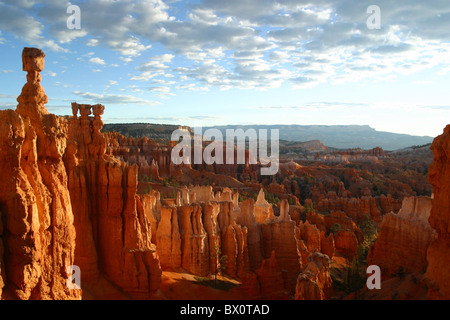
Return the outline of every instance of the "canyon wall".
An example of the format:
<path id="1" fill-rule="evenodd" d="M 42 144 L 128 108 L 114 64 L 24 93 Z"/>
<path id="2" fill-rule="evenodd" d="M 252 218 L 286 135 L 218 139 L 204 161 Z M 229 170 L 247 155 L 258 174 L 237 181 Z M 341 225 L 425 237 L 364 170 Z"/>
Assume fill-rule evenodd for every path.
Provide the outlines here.
<path id="1" fill-rule="evenodd" d="M 437 232 L 437 238 L 430 244 L 427 254 L 428 266 L 426 275 L 430 282 L 428 297 L 430 299 L 450 299 L 450 206 L 450 125 L 447 125 L 442 135 L 435 138 L 431 147 L 434 155 L 434 159 L 429 169 L 429 181 L 433 187 L 434 200 L 429 219 L 430 226 Z"/>

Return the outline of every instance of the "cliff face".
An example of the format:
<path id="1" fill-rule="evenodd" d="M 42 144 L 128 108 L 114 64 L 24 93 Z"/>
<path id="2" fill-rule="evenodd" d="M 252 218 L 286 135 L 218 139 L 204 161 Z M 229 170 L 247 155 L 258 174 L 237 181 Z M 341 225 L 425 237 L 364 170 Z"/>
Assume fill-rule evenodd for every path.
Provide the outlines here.
<path id="1" fill-rule="evenodd" d="M 398 214 L 390 213 L 385 215 L 381 224 L 380 232 L 375 244 L 371 249 L 368 256 L 368 263 L 377 265 L 381 268 L 383 278 L 388 278 L 392 275 L 400 271 L 411 273 L 417 273 L 421 274 L 425 272 L 427 265 L 427 250 L 435 234 L 428 221 L 432 205 L 432 199 L 428 197 L 410 197 L 403 200 L 402 207 Z"/>
<path id="2" fill-rule="evenodd" d="M 434 160 L 429 169 L 429 181 L 433 187 L 434 198 L 429 220 L 430 225 L 437 233 L 437 237 L 429 246 L 427 255 L 428 265 L 426 276 L 431 282 L 428 295 L 429 299 L 450 299 L 450 274 L 449 270 L 450 260 L 450 125 L 447 125 L 442 135 L 438 136 L 433 142 L 431 148 L 434 155 Z"/>
<path id="3" fill-rule="evenodd" d="M 104 136 L 100 133 L 103 123 L 101 119 L 104 109 L 103 105 L 80 105 L 73 103 L 73 116 L 69 121 L 68 145 L 64 158 L 68 176 L 68 187 L 72 202 L 72 207 L 76 217 L 74 224 L 76 229 L 83 237 L 77 237 L 75 263 L 83 270 L 84 282 L 89 286 L 95 285 L 100 273 L 126 293 L 137 298 L 145 298 L 149 292 L 158 290 L 161 272 L 155 246 L 152 242 L 150 221 L 143 211 L 138 210 L 142 205 L 137 194 L 137 166 L 127 164 L 110 155 L 105 154 L 106 144 Z M 89 117 L 92 111 L 95 117 Z M 78 111 L 82 115 L 78 119 Z"/>
<path id="4" fill-rule="evenodd" d="M 44 53 L 39 49 L 25 48 L 23 52 L 23 70 L 27 72 L 27 81 L 18 100 L 17 110 L 0 111 L 0 171 L 5 178 L 0 180 L 0 210 L 2 214 L 0 229 L 0 286 L 3 298 L 36 299 L 80 299 L 82 294 L 81 289 L 68 289 L 69 267 L 73 265 L 80 267 L 82 288 L 88 288 L 104 277 L 129 296 L 140 298 L 159 288 L 161 271 L 155 247 L 151 240 L 151 226 L 137 194 L 137 167 L 128 165 L 111 156 L 105 155 L 106 146 L 105 139 L 100 132 L 103 124 L 101 116 L 105 107 L 73 104 L 73 117 L 58 117 L 48 113 L 44 105 L 48 100 L 40 83 L 40 73 L 44 67 Z M 88 117 L 93 110 L 95 117 Z"/>
<path id="5" fill-rule="evenodd" d="M 25 48 L 23 52 L 23 70 L 27 72 L 27 81 L 18 100 L 19 104 L 16 111 L 10 110 L 0 111 L 0 171 L 3 177 L 0 181 L 0 208 L 4 225 L 0 227 L 0 279 L 0 286 L 6 285 L 3 289 L 3 298 L 34 299 L 80 299 L 82 290 L 69 290 L 66 284 L 69 266 L 74 265 L 75 239 L 74 217 L 69 194 L 67 190 L 67 177 L 63 161 L 63 155 L 65 147 L 65 138 L 68 127 L 66 120 L 47 113 L 44 105 L 48 100 L 40 83 L 40 73 L 44 67 L 44 53 L 39 49 Z"/>

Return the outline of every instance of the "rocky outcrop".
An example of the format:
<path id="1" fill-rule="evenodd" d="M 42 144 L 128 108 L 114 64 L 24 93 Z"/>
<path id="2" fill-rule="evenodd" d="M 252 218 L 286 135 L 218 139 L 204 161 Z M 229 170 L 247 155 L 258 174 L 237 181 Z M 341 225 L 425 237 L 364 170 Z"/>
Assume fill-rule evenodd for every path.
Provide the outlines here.
<path id="1" fill-rule="evenodd" d="M 239 204 L 240 208 L 240 213 L 237 215 L 236 222 L 242 226 L 247 228 L 247 244 L 249 260 L 249 265 L 251 270 L 256 270 L 260 268 L 263 258 L 261 243 L 261 239 L 262 235 L 260 226 L 256 222 L 254 213 L 255 203 L 253 199 L 249 199 L 244 201 Z"/>
<path id="2" fill-rule="evenodd" d="M 273 251 L 276 253 L 276 259 L 281 272 L 285 273 L 285 288 L 289 291 L 294 291 L 297 277 L 302 265 L 301 258 L 297 247 L 296 236 L 297 228 L 295 222 L 289 217 L 289 205 L 287 200 L 283 200 L 280 205 L 280 215 L 271 219 L 267 220 L 261 225 L 262 235 L 262 247 L 264 257 L 269 258 Z"/>
<path id="3" fill-rule="evenodd" d="M 83 271 L 85 285 L 94 287 L 101 273 L 116 286 L 134 298 L 147 298 L 149 293 L 158 289 L 161 276 L 160 264 L 155 245 L 152 242 L 150 221 L 143 210 L 138 210 L 142 205 L 137 194 L 137 165 L 129 165 L 106 153 L 106 140 L 100 131 L 103 125 L 101 117 L 105 108 L 101 105 L 81 105 L 72 103 L 73 116 L 69 120 L 69 129 L 67 147 L 64 159 L 68 177 L 68 187 L 75 216 L 75 228 L 84 237 L 78 237 L 75 255 L 75 262 Z M 92 111 L 95 117 L 89 117 Z"/>
<path id="4" fill-rule="evenodd" d="M 225 272 L 233 277 L 243 273 L 244 269 L 248 269 L 249 260 L 248 259 L 247 236 L 248 232 L 247 228 L 237 224 L 233 212 L 233 202 L 220 202 L 220 211 L 218 217 L 218 226 L 221 231 L 222 241 L 222 254 L 227 257 Z"/>
<path id="5" fill-rule="evenodd" d="M 295 292 L 295 300 L 324 300 L 328 298 L 332 288 L 332 281 L 330 271 L 330 260 L 327 255 L 316 252 L 310 255 L 308 259 L 309 261 L 298 277 Z"/>
<path id="6" fill-rule="evenodd" d="M 384 195 L 377 197 L 365 196 L 358 198 L 339 197 L 333 192 L 327 194 L 327 197 L 320 197 L 317 203 L 317 212 L 325 212 L 342 211 L 355 222 L 362 222 L 368 217 L 369 217 L 378 224 L 381 223 L 382 215 L 391 212 L 398 212 L 401 205 L 401 201 L 394 199 L 390 196 L 384 196 Z"/>
<path id="7" fill-rule="evenodd" d="M 333 234 L 330 233 L 327 238 L 324 231 L 322 231 L 320 235 L 321 251 L 322 253 L 327 255 L 330 259 L 333 258 L 336 252 L 335 243 Z"/>
<path id="8" fill-rule="evenodd" d="M 320 230 L 314 225 L 309 223 L 309 220 L 304 223 L 300 222 L 299 227 L 298 225 L 300 232 L 300 240 L 304 241 L 306 247 L 308 252 L 314 252 L 319 251 L 320 253 L 321 245 L 320 241 L 321 239 L 320 234 Z"/>
<path id="9" fill-rule="evenodd" d="M 339 231 L 334 235 L 335 247 L 336 251 L 341 252 L 344 257 L 351 261 L 357 253 L 358 241 L 357 237 L 356 237 L 355 233 L 349 230 L 344 229 Z"/>
<path id="10" fill-rule="evenodd" d="M 209 273 L 209 251 L 207 235 L 203 226 L 202 219 L 202 209 L 200 205 L 195 204 L 178 207 L 178 222 L 180 231 L 182 256 L 181 259 L 183 268 L 194 274 L 204 276 Z"/>
<path id="11" fill-rule="evenodd" d="M 174 206 L 162 206 L 160 215 L 161 216 L 156 233 L 156 246 L 160 261 L 161 267 L 176 268 L 181 267 L 181 239 L 178 222 L 177 208 Z"/>
<path id="12" fill-rule="evenodd" d="M 289 294 L 285 289 L 284 285 L 279 285 L 284 283 L 283 274 L 280 270 L 280 266 L 278 264 L 275 251 L 273 251 L 268 259 L 263 260 L 260 268 L 256 272 L 258 278 L 260 289 L 262 299 L 273 300 L 284 300 L 289 298 Z"/>
<path id="13" fill-rule="evenodd" d="M 106 141 L 106 153 L 115 156 L 121 160 L 130 164 L 135 164 L 139 166 L 139 177 L 144 180 L 153 178 L 155 181 L 159 181 L 163 177 L 167 177 L 173 172 L 174 168 L 171 162 L 171 150 L 170 146 L 158 143 L 149 139 L 146 137 L 136 139 L 124 136 L 115 132 L 108 132 L 104 134 Z"/>
<path id="14" fill-rule="evenodd" d="M 429 287 L 428 298 L 433 299 L 450 299 L 450 274 L 449 270 L 450 260 L 450 125 L 447 125 L 442 135 L 435 138 L 431 146 L 434 156 L 433 162 L 429 169 L 429 181 L 433 187 L 434 198 L 429 220 L 430 225 L 437 233 L 437 237 L 429 246 L 427 255 L 428 265 L 426 275 L 431 283 Z"/>
<path id="15" fill-rule="evenodd" d="M 425 272 L 427 265 L 427 250 L 435 234 L 428 221 L 432 205 L 432 199 L 428 197 L 411 197 L 403 199 L 402 207 L 398 214 L 390 213 L 385 215 L 383 219 L 378 237 L 375 244 L 370 250 L 367 263 L 377 265 L 381 268 L 383 278 L 387 278 L 399 272 L 413 273 L 417 273 L 421 274 Z"/>
<path id="16" fill-rule="evenodd" d="M 198 187 L 183 191 L 190 197 L 183 196 L 179 201 L 192 203 L 178 206 L 162 206 L 159 221 L 157 221 L 156 242 L 162 268 L 173 268 L 181 267 L 191 273 L 202 276 L 210 274 L 215 274 L 218 267 L 222 268 L 225 273 L 232 277 L 237 277 L 251 271 L 249 259 L 248 242 L 247 238 L 248 230 L 246 226 L 242 226 L 236 222 L 236 204 L 232 201 L 228 201 L 234 197 L 222 193 L 215 195 L 210 188 L 202 188 Z M 194 199 L 203 201 L 190 202 Z M 226 255 L 226 259 L 220 259 Z M 220 274 L 222 270 L 217 270 Z"/>
<path id="17" fill-rule="evenodd" d="M 328 215 L 324 217 L 324 223 L 326 230 L 331 231 L 333 226 L 337 226 L 341 230 L 347 230 L 353 232 L 357 238 L 358 242 L 362 242 L 364 239 L 364 237 L 358 226 L 356 224 L 350 217 L 348 217 L 346 213 L 341 211 L 333 211 Z"/>
<path id="18" fill-rule="evenodd" d="M 44 54 L 41 50 L 33 48 L 24 48 L 22 57 L 23 70 L 27 72 L 27 81 L 18 100 L 19 104 L 16 111 L 10 110 L 0 111 L 0 171 L 3 177 L 0 181 L 0 208 L 4 225 L 0 229 L 0 258 L 0 288 L 6 283 L 2 293 L 8 292 L 8 298 L 29 299 L 81 299 L 81 289 L 69 289 L 66 282 L 69 276 L 69 266 L 74 265 L 75 239 L 74 216 L 67 187 L 67 177 L 63 161 L 67 124 L 65 120 L 48 113 L 44 105 L 48 100 L 40 83 L 41 78 L 40 73 L 44 67 Z"/>
<path id="19" fill-rule="evenodd" d="M 307 264 L 310 255 L 315 252 L 320 252 L 327 255 L 331 259 L 335 254 L 336 250 L 334 237 L 331 233 L 326 236 L 326 231 L 320 231 L 316 224 L 311 224 L 308 220 L 304 223 L 300 222 L 298 226 L 298 231 L 296 237 L 298 244 L 297 243 L 302 260 L 303 265 Z"/>

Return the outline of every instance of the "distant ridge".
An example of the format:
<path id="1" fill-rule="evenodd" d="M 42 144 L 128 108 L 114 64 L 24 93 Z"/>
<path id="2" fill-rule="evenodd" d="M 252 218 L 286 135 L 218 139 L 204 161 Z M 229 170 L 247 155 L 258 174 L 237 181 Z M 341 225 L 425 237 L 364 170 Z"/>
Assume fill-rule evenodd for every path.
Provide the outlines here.
<path id="1" fill-rule="evenodd" d="M 177 129 L 186 129 L 191 131 L 191 128 L 187 126 L 177 125 L 161 124 L 139 123 L 120 123 L 118 124 L 105 124 L 102 130 L 104 132 L 109 132 L 114 131 L 126 136 L 137 137 L 142 137 L 146 136 L 150 139 L 157 140 L 165 140 L 169 141 L 173 132 Z"/>
<path id="2" fill-rule="evenodd" d="M 230 125 L 228 126 L 219 126 L 215 127 L 223 132 L 227 129 L 235 129 L 240 128 L 246 130 L 251 128 L 258 129 L 279 129 L 280 139 L 290 141 L 297 141 L 302 142 L 314 140 L 319 140 L 325 145 L 329 147 L 341 149 L 355 148 L 370 149 L 377 147 L 381 147 L 385 150 L 396 150 L 412 146 L 423 145 L 433 142 L 433 137 L 425 136 L 417 136 L 378 131 L 367 125 L 333 125 L 329 126 L 323 125 Z"/>
<path id="3" fill-rule="evenodd" d="M 205 127 L 203 129 L 215 128 L 220 130 L 225 137 L 226 129 L 243 129 L 244 131 L 250 129 L 279 129 L 280 137 L 281 140 L 301 142 L 320 140 L 325 146 L 339 149 L 360 148 L 367 150 L 377 147 L 380 147 L 388 151 L 401 149 L 413 146 L 418 146 L 427 144 L 433 142 L 433 137 L 425 136 L 417 136 L 378 131 L 367 125 L 333 125 L 329 126 L 323 125 L 229 125 L 225 126 Z M 185 128 L 191 130 L 188 126 L 159 124 L 131 123 L 123 124 L 105 124 L 102 131 L 116 131 L 127 136 L 138 137 L 146 136 L 151 139 L 159 139 L 170 140 L 172 132 L 179 128 Z"/>

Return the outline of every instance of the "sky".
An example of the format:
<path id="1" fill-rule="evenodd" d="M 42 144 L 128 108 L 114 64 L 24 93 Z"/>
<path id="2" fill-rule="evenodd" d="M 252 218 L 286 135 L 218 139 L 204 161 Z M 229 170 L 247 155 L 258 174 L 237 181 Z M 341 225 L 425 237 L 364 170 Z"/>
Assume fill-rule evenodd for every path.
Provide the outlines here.
<path id="1" fill-rule="evenodd" d="M 104 123 L 155 123 L 197 126 L 271 124 L 327 125 L 369 125 L 376 130 L 436 137 L 450 121 L 450 0 L 358 0 L 197 0 L 193 1 L 161 0 L 111 0 L 71 1 L 0 0 L 0 109 L 14 109 L 27 76 L 22 70 L 21 53 L 24 47 L 39 47 L 46 53 L 46 63 L 41 82 L 49 98 L 47 110 L 58 115 L 71 115 L 71 102 L 105 105 Z M 72 5 L 79 7 L 79 21 L 76 12 L 67 10 Z M 367 9 L 374 4 L 380 12 Z M 81 28 L 71 28 L 78 20 Z"/>

